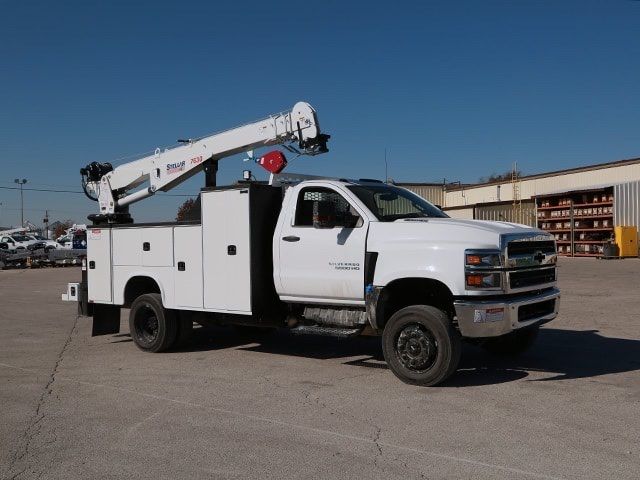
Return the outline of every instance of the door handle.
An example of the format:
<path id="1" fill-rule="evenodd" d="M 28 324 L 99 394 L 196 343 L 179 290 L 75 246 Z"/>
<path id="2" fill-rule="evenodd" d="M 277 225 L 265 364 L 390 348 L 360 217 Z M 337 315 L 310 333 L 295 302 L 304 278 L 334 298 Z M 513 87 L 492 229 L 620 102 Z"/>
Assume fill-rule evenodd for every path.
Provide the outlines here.
<path id="1" fill-rule="evenodd" d="M 296 242 L 300 240 L 300 237 L 296 236 L 286 236 L 282 238 L 284 241 L 291 242 Z"/>

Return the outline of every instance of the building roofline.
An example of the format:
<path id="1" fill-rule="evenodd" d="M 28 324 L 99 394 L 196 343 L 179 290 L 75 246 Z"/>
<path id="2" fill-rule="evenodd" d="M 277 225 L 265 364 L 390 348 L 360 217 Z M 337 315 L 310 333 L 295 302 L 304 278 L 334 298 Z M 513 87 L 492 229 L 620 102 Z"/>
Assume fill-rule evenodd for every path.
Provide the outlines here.
<path id="1" fill-rule="evenodd" d="M 404 187 L 405 186 L 435 186 L 442 187 L 444 183 L 440 182 L 394 182 L 391 184 L 398 186 Z"/>
<path id="2" fill-rule="evenodd" d="M 560 175 L 605 169 L 610 168 L 629 165 L 640 164 L 640 157 L 635 158 L 620 160 L 585 166 L 534 174 L 520 176 L 518 179 L 519 181 L 550 177 Z M 449 191 L 458 191 L 464 189 L 469 189 L 487 186 L 507 184 L 511 183 L 511 180 L 502 180 L 498 181 L 464 185 L 463 187 L 453 186 L 446 189 Z"/>

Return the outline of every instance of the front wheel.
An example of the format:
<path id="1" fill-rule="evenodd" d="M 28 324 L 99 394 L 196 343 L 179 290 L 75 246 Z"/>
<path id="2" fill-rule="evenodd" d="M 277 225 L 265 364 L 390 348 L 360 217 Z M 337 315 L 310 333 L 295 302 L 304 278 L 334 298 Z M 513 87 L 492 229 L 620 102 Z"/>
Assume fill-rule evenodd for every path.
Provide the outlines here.
<path id="1" fill-rule="evenodd" d="M 461 341 L 459 335 L 452 326 L 450 320 L 444 312 L 432 306 L 416 305 L 403 308 L 394 314 L 387 323 L 383 331 L 382 342 L 384 357 L 391 371 L 405 383 L 423 386 L 434 386 L 444 381 L 456 371 L 461 355 Z"/>

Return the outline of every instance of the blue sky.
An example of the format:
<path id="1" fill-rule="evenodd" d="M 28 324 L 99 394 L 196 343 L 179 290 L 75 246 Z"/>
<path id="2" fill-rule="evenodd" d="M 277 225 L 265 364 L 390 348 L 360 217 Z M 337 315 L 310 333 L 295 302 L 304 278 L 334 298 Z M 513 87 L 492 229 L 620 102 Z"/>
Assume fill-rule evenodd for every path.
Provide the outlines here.
<path id="1" fill-rule="evenodd" d="M 14 178 L 28 178 L 27 187 L 79 190 L 79 168 L 93 160 L 109 161 L 174 143 L 177 138 L 195 137 L 289 108 L 298 100 L 307 100 L 317 108 L 322 129 L 331 135 L 330 154 L 293 161 L 289 170 L 346 177 L 384 177 L 384 147 L 388 147 L 389 175 L 397 181 L 476 181 L 479 177 L 509 169 L 515 160 L 526 174 L 640 156 L 640 2 L 630 0 L 592 1 L 259 2 L 161 1 L 0 1 L 0 186 L 12 187 Z M 27 191 L 25 195 L 25 217 L 39 223 L 47 207 L 53 219 L 68 218 L 80 221 L 97 206 L 80 195 Z M 172 219 L 182 198 L 158 195 L 131 208 L 136 220 Z M 0 189 L 0 225 L 19 223 L 19 197 L 16 191 Z M 240 177 L 246 165 L 236 156 L 221 162 L 221 182 L 229 183 Z M 203 180 L 199 175 L 171 193 L 196 194 Z"/>

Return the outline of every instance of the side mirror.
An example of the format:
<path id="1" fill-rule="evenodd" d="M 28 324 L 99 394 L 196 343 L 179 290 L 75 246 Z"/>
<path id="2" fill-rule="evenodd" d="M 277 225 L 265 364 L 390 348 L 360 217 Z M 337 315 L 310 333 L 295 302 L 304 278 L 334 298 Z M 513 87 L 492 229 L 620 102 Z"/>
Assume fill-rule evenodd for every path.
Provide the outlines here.
<path id="1" fill-rule="evenodd" d="M 330 229 L 336 227 L 336 216 L 335 205 L 333 202 L 325 201 L 313 201 L 313 227 L 317 229 Z"/>
<path id="2" fill-rule="evenodd" d="M 434 205 L 437 209 L 442 210 L 442 206 L 440 205 L 434 204 Z"/>

